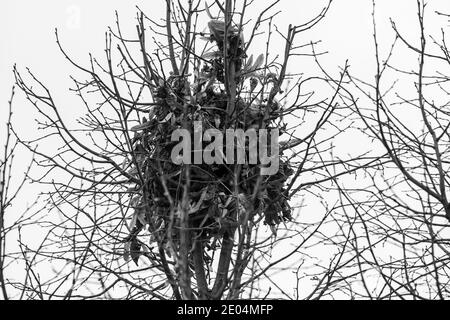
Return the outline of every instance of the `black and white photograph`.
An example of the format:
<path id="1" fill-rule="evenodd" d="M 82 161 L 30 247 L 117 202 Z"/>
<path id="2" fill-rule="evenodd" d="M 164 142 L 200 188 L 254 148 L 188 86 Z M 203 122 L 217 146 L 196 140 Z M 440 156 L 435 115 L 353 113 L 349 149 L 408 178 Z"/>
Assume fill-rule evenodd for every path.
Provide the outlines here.
<path id="1" fill-rule="evenodd" d="M 0 9 L 0 300 L 67 300 L 150 301 L 171 319 L 272 319 L 282 311 L 315 300 L 450 300 L 450 41 L 450 2 L 446 0 L 101 0 L 3 0 Z"/>

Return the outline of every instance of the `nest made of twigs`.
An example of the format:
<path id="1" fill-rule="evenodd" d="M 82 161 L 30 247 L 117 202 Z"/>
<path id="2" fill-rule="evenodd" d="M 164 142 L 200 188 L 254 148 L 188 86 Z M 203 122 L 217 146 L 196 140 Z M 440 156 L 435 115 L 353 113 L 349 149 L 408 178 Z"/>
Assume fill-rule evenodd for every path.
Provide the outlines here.
<path id="1" fill-rule="evenodd" d="M 192 85 L 188 76 L 184 77 L 173 75 L 154 90 L 155 105 L 139 125 L 132 128 L 135 133 L 130 174 L 137 177 L 144 177 L 145 185 L 137 185 L 133 191 L 139 193 L 131 199 L 131 205 L 134 209 L 134 214 L 131 224 L 131 233 L 127 240 L 127 253 L 136 263 L 142 246 L 137 236 L 146 226 L 152 235 L 152 240 L 164 245 L 169 240 L 176 245 L 180 240 L 180 213 L 184 185 L 189 183 L 189 228 L 196 239 L 200 239 L 208 247 L 214 246 L 223 235 L 239 225 L 241 217 L 250 210 L 257 216 L 263 216 L 264 223 L 272 227 L 291 219 L 291 211 L 284 186 L 292 172 L 288 162 L 280 156 L 278 174 L 260 178 L 258 165 L 245 164 L 240 166 L 237 179 L 240 185 L 235 186 L 236 172 L 234 165 L 224 164 L 198 164 L 189 166 L 189 177 L 185 175 L 186 166 L 174 164 L 171 160 L 171 151 L 176 143 L 171 141 L 172 131 L 183 128 L 193 131 L 193 121 L 200 121 L 204 130 L 214 128 L 224 132 L 229 127 L 246 129 L 264 126 L 269 130 L 281 111 L 275 100 L 269 106 L 267 101 L 255 99 L 252 93 L 259 82 L 273 80 L 277 75 L 267 74 L 264 79 L 258 78 L 257 70 L 262 66 L 264 58 L 262 54 L 254 60 L 251 56 L 244 64 L 243 39 L 236 28 L 229 29 L 230 57 L 237 62 L 236 82 L 242 84 L 247 83 L 249 94 L 236 97 L 235 117 L 232 122 L 227 122 L 227 109 L 228 97 L 224 89 L 223 22 L 213 21 L 209 24 L 211 32 L 209 40 L 215 42 L 218 50 L 204 56 L 210 58 L 196 74 Z M 252 199 L 255 187 L 259 188 L 256 198 Z"/>

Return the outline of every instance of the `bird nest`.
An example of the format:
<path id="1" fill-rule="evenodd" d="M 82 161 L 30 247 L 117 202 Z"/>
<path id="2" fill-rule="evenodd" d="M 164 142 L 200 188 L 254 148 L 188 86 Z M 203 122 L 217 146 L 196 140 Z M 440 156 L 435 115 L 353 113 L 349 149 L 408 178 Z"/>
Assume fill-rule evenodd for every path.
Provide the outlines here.
<path id="1" fill-rule="evenodd" d="M 179 246 L 180 239 L 182 210 L 188 215 L 187 221 L 191 237 L 201 241 L 206 248 L 214 248 L 219 245 L 224 234 L 229 233 L 243 223 L 257 223 L 261 221 L 275 230 L 280 223 L 292 219 L 285 183 L 293 172 L 285 159 L 279 154 L 279 170 L 275 175 L 265 176 L 260 175 L 261 164 L 239 164 L 175 164 L 171 158 L 172 150 L 178 142 L 172 141 L 172 134 L 175 130 L 183 128 L 194 134 L 193 122 L 201 123 L 203 130 L 216 129 L 222 132 L 229 128 L 238 129 L 260 128 L 271 129 L 277 127 L 282 110 L 276 100 L 268 98 L 268 93 L 257 88 L 267 88 L 276 81 L 276 74 L 268 73 L 264 65 L 264 55 L 247 57 L 244 51 L 244 42 L 241 31 L 236 27 L 226 28 L 224 21 L 212 20 L 209 24 L 210 33 L 206 40 L 212 42 L 216 51 L 208 52 L 202 56 L 200 66 L 194 74 L 189 76 L 172 75 L 153 90 L 155 104 L 147 117 L 142 119 L 141 124 L 130 129 L 134 131 L 132 159 L 129 174 L 145 182 L 132 187 L 135 196 L 130 200 L 134 213 L 131 225 L 131 232 L 126 242 L 126 255 L 136 262 L 143 247 L 138 235 L 145 229 L 151 233 L 151 240 L 169 251 L 168 247 Z M 236 95 L 234 114 L 230 117 L 227 111 L 229 96 L 225 90 L 226 74 L 224 68 L 227 59 L 234 61 L 235 71 L 235 82 L 239 88 Z M 228 43 L 227 58 L 224 54 L 225 38 Z"/>

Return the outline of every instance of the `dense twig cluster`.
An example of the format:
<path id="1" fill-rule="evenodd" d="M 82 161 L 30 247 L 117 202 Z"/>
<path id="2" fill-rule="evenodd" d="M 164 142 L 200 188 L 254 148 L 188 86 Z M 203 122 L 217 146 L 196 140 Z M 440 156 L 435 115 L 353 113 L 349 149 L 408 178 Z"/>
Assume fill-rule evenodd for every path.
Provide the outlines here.
<path id="1" fill-rule="evenodd" d="M 135 186 L 140 192 L 132 200 L 135 211 L 131 226 L 132 230 L 129 246 L 133 259 L 137 262 L 141 246 L 136 236 L 144 226 L 148 226 L 153 240 L 162 242 L 168 251 L 178 252 L 181 228 L 180 224 L 181 210 L 188 210 L 189 220 L 190 238 L 199 239 L 191 244 L 210 247 L 222 242 L 222 237 L 227 236 L 245 219 L 254 220 L 246 214 L 249 210 L 254 215 L 263 215 L 265 223 L 273 227 L 292 218 L 284 184 L 293 172 L 286 161 L 281 160 L 278 172 L 275 176 L 262 177 L 258 174 L 259 166 L 248 164 L 239 165 L 236 177 L 233 163 L 227 163 L 209 165 L 199 164 L 190 166 L 188 175 L 185 166 L 174 164 L 171 159 L 172 151 L 176 143 L 171 140 L 172 134 L 177 129 L 188 128 L 194 136 L 194 121 L 201 123 L 203 130 L 216 129 L 225 132 L 230 126 L 245 130 L 252 128 L 272 128 L 279 121 L 278 116 L 282 111 L 275 100 L 269 103 L 264 95 L 252 94 L 257 86 L 265 86 L 277 76 L 273 74 L 267 75 L 257 73 L 263 64 L 263 55 L 259 56 L 255 63 L 249 57 L 244 67 L 244 41 L 237 28 L 229 28 L 226 42 L 231 43 L 227 53 L 228 59 L 236 61 L 235 79 L 230 80 L 242 85 L 236 98 L 235 116 L 227 117 L 227 96 L 223 88 L 224 80 L 224 57 L 223 53 L 225 25 L 224 21 L 213 20 L 208 24 L 211 31 L 210 40 L 216 44 L 218 51 L 213 52 L 211 59 L 206 59 L 200 71 L 191 84 L 188 76 L 172 76 L 155 88 L 155 103 L 150 112 L 149 119 L 144 118 L 142 124 L 130 129 L 135 132 L 133 139 L 133 150 L 136 162 L 129 165 L 130 169 L 129 174 L 137 178 L 140 174 L 146 182 L 145 187 Z M 181 186 L 189 184 L 188 194 L 184 195 Z M 183 197 L 187 197 L 189 201 L 188 207 L 183 209 Z M 222 148 L 225 155 L 226 144 L 231 144 L 235 141 L 226 141 Z M 258 199 L 253 197 L 255 190 L 258 190 Z M 249 149 L 246 143 L 245 150 L 248 158 Z M 239 186 L 233 187 L 234 181 L 239 181 Z M 159 179 L 163 173 L 165 179 Z M 211 259 L 205 256 L 200 258 Z"/>
<path id="2" fill-rule="evenodd" d="M 27 80 L 15 69 L 16 83 L 39 114 L 38 125 L 44 134 L 32 141 L 20 141 L 36 155 L 35 163 L 40 169 L 34 181 L 52 189 L 48 194 L 50 212 L 59 214 L 60 221 L 50 214 L 43 227 L 48 232 L 38 249 L 23 248 L 34 257 L 29 265 L 27 282 L 17 286 L 31 298 L 94 298 L 211 299 L 264 298 L 274 287 L 282 296 L 289 297 L 271 276 L 280 270 L 295 269 L 298 283 L 312 275 L 318 280 L 308 294 L 297 288 L 296 295 L 310 298 L 333 297 L 337 293 L 354 294 L 348 280 L 363 276 L 367 269 L 360 259 L 368 249 L 359 249 L 359 227 L 365 230 L 366 207 L 383 208 L 383 192 L 376 193 L 371 186 L 362 191 L 381 197 L 375 201 L 354 198 L 354 187 L 344 187 L 342 181 L 362 171 L 368 173 L 384 169 L 390 158 L 364 151 L 355 155 L 334 156 L 334 140 L 353 126 L 351 115 L 358 115 L 358 100 L 350 100 L 347 89 L 350 82 L 347 64 L 337 79 L 325 73 L 324 78 L 288 73 L 288 61 L 302 55 L 301 50 L 312 49 L 312 53 L 303 54 L 317 59 L 316 43 L 296 46 L 295 37 L 313 27 L 325 16 L 331 2 L 315 17 L 303 25 L 289 26 L 285 36 L 276 29 L 285 46 L 280 59 L 272 58 L 270 46 L 275 35 L 271 10 L 279 1 L 274 2 L 258 15 L 252 29 L 246 16 L 253 1 L 216 1 L 211 5 L 198 1 L 178 2 L 166 0 L 166 17 L 162 24 L 140 12 L 137 16 L 137 40 L 123 35 L 117 17 L 117 29 L 106 34 L 106 61 L 102 63 L 91 56 L 89 67 L 81 66 L 65 52 L 57 35 L 57 42 L 65 57 L 89 79 L 74 79 L 74 91 L 87 112 L 74 124 L 66 120 L 60 107 L 48 88 L 30 72 Z M 201 134 L 213 128 L 224 135 L 227 130 L 280 130 L 278 172 L 274 175 L 262 175 L 263 163 L 250 163 L 251 152 L 246 142 L 231 147 L 235 154 L 243 148 L 246 162 L 226 161 L 211 164 L 185 162 L 185 158 L 196 158 L 198 151 L 208 148 L 210 140 L 188 143 L 180 162 L 174 161 L 172 153 L 180 141 L 173 141 L 173 132 L 185 129 L 191 137 L 196 135 L 196 125 L 200 124 Z M 266 29 L 266 51 L 250 54 L 251 45 L 263 25 Z M 336 249 L 325 263 L 308 258 L 326 243 Z M 47 279 L 39 276 L 39 259 L 58 270 Z M 323 83 L 332 84 L 332 90 L 317 98 Z M 225 139 L 220 150 L 224 155 L 235 140 Z M 306 206 L 309 216 L 298 219 L 298 208 Z M 46 146 L 51 142 L 53 153 L 35 147 L 36 142 Z M 292 248 L 277 246 L 290 239 L 293 244 Z M 322 204 L 319 210 L 308 203 L 311 199 Z M 147 41 L 149 29 L 153 38 L 152 51 Z M 273 151 L 268 139 L 261 147 Z M 286 265 L 294 259 L 292 267 L 276 268 L 282 264 Z M 206 31 L 198 32 L 198 25 L 207 26 Z M 208 21 L 199 22 L 204 15 Z M 117 52 L 112 49 L 117 42 Z"/>

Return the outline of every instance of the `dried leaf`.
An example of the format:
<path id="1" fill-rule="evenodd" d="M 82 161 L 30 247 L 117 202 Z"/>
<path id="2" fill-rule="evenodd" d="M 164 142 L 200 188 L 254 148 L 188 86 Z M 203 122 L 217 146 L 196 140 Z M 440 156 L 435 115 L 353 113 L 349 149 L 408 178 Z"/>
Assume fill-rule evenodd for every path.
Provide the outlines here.
<path id="1" fill-rule="evenodd" d="M 145 211 L 141 209 L 142 210 L 136 210 L 139 212 L 135 215 L 137 216 L 137 220 L 139 221 L 141 225 L 145 226 L 147 223 L 146 214 L 145 216 Z"/>
<path id="2" fill-rule="evenodd" d="M 276 238 L 277 234 L 277 229 L 276 225 L 271 225 L 270 228 L 272 232 L 272 233 Z"/>
<path id="3" fill-rule="evenodd" d="M 132 127 L 130 130 L 134 132 L 142 131 L 151 127 L 152 123 L 150 122 L 145 122 L 147 123 L 143 123 L 139 125 Z"/>
<path id="4" fill-rule="evenodd" d="M 141 198 L 140 196 L 137 196 L 133 197 L 130 201 L 130 207 L 135 208 L 137 207 Z"/>
<path id="5" fill-rule="evenodd" d="M 208 26 L 211 34 L 212 34 L 216 41 L 224 38 L 224 32 L 225 28 L 224 23 L 216 20 L 210 20 L 212 21 L 208 22 Z"/>
<path id="6" fill-rule="evenodd" d="M 253 61 L 253 53 L 248 59 L 246 64 L 244 68 L 244 70 L 246 70 L 250 69 L 251 65 L 252 67 Z"/>
<path id="7" fill-rule="evenodd" d="M 202 55 L 202 58 L 207 60 L 216 58 L 221 57 L 222 54 L 220 52 L 216 51 L 212 52 L 208 52 Z"/>
<path id="8" fill-rule="evenodd" d="M 140 249 L 141 249 L 141 245 L 137 239 L 136 238 L 132 240 L 130 246 L 130 251 L 131 259 L 136 263 L 134 264 L 138 265 L 139 258 L 141 254 Z"/>
<path id="9" fill-rule="evenodd" d="M 209 9 L 209 7 L 206 1 L 205 2 L 205 10 L 210 19 L 214 19 Z"/>
<path id="10" fill-rule="evenodd" d="M 258 69 L 263 65 L 264 61 L 264 55 L 262 54 L 260 54 L 256 60 L 255 63 L 251 69 L 253 70 L 253 71 Z"/>
<path id="11" fill-rule="evenodd" d="M 224 38 L 225 34 L 226 25 L 224 21 L 214 19 L 207 23 L 211 34 L 213 35 L 216 40 L 221 40 Z M 228 35 L 232 35 L 238 31 L 235 26 L 230 26 L 228 29 Z"/>
<path id="12" fill-rule="evenodd" d="M 130 260 L 130 248 L 131 244 L 130 242 L 126 242 L 124 246 L 124 250 L 123 257 L 126 262 L 129 262 Z"/>
<path id="13" fill-rule="evenodd" d="M 210 30 L 211 31 L 215 31 L 211 33 L 217 32 L 221 32 L 224 33 L 225 31 L 225 22 L 221 20 L 213 19 L 212 20 L 208 22 L 208 26 Z"/>
<path id="14" fill-rule="evenodd" d="M 133 230 L 136 225 L 137 217 L 136 210 L 133 214 L 132 218 L 129 225 L 129 230 Z"/>

